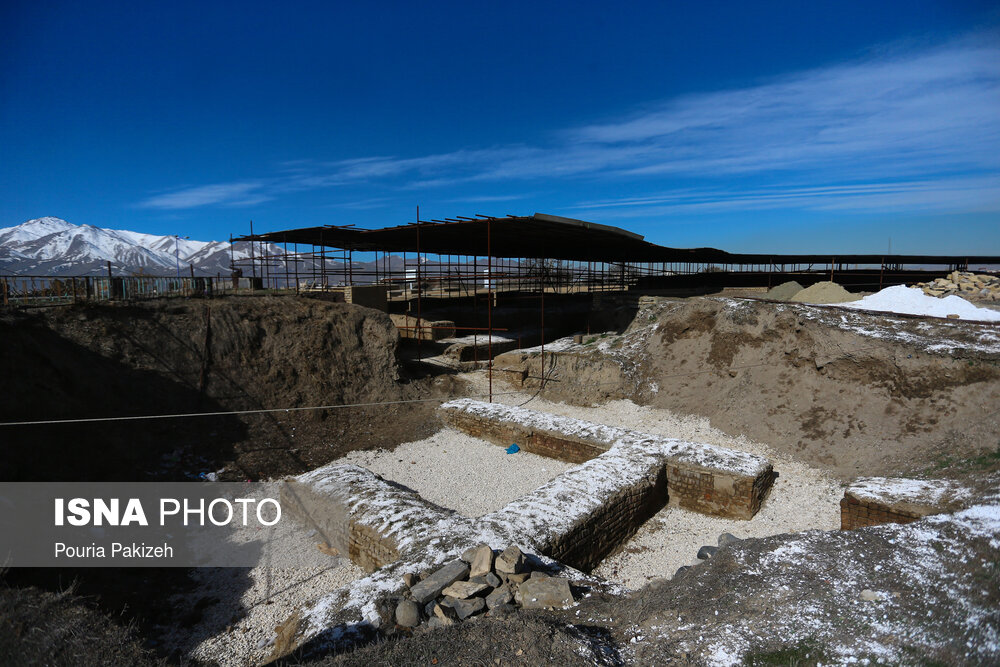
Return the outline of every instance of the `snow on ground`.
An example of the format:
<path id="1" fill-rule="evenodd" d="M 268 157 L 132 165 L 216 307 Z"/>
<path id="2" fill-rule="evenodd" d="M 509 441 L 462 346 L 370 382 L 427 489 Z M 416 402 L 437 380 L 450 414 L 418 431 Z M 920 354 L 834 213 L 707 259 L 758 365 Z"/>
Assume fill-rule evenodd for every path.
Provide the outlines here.
<path id="1" fill-rule="evenodd" d="M 918 288 L 897 285 L 882 290 L 857 301 L 841 304 L 840 307 L 846 308 L 938 317 L 944 318 L 955 313 L 962 319 L 980 321 L 1000 321 L 1000 312 L 985 308 L 981 308 L 956 295 L 951 295 L 941 298 L 930 296 Z"/>
<path id="2" fill-rule="evenodd" d="M 989 353 L 1000 353 L 1000 327 L 965 323 L 959 320 L 913 321 L 895 317 L 890 313 L 880 316 L 871 313 L 845 309 L 841 303 L 836 310 L 826 306 L 812 306 L 805 304 L 778 304 L 777 309 L 792 308 L 803 317 L 848 331 L 864 337 L 895 341 L 921 348 L 928 352 L 947 353 L 964 350 Z"/>

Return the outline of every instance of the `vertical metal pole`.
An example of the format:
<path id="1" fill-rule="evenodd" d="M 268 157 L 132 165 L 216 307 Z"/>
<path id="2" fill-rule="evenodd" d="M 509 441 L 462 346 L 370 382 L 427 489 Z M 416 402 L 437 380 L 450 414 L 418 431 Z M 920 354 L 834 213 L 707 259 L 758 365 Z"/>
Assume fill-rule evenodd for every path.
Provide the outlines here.
<path id="1" fill-rule="evenodd" d="M 545 369 L 545 324 L 544 320 L 545 304 L 544 296 L 545 294 L 545 274 L 544 259 L 541 260 L 542 267 L 541 274 L 541 355 L 541 371 L 540 390 L 544 389 Z"/>
<path id="2" fill-rule="evenodd" d="M 236 269 L 235 260 L 235 256 L 233 240 L 232 234 L 230 234 L 229 242 L 230 244 L 230 268 L 231 278 L 234 278 L 236 282 L 234 286 L 234 292 L 238 290 L 238 278 L 235 278 L 233 275 Z"/>
<path id="3" fill-rule="evenodd" d="M 419 206 L 416 206 L 416 243 L 417 265 L 416 273 L 417 283 L 417 335 L 418 361 L 421 357 L 422 321 L 422 273 L 421 260 L 420 237 L 420 229 Z"/>
<path id="4" fill-rule="evenodd" d="M 253 235 L 253 224 L 251 219 L 250 224 L 250 234 L 251 238 L 250 243 L 250 254 L 252 273 L 252 277 L 256 279 L 256 271 L 255 252 L 254 243 L 252 239 Z M 251 282 L 251 292 L 253 288 L 253 284 Z"/>
<path id="5" fill-rule="evenodd" d="M 492 280 L 491 229 L 491 220 L 487 219 L 487 251 L 488 269 L 487 273 L 488 293 L 488 361 L 489 402 L 492 403 L 492 305 L 493 299 Z"/>

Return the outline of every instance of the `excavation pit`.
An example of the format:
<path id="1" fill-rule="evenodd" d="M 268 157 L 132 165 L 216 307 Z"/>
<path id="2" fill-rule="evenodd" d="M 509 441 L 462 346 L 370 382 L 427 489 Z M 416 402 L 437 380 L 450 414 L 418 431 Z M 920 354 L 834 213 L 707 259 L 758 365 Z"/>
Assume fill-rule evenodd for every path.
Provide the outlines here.
<path id="1" fill-rule="evenodd" d="M 337 624 L 365 622 L 377 627 L 388 620 L 378 602 L 401 591 L 403 574 L 436 567 L 480 542 L 499 548 L 510 543 L 549 562 L 552 567 L 588 572 L 614 551 L 668 502 L 671 484 L 676 484 L 679 502 L 722 516 L 752 517 L 775 477 L 770 462 L 759 456 L 517 408 L 462 399 L 445 404 L 441 409 L 447 423 L 473 425 L 492 439 L 516 433 L 530 452 L 537 434 L 545 435 L 547 444 L 558 448 L 563 442 L 606 449 L 492 513 L 473 519 L 433 503 L 414 491 L 352 464 L 330 464 L 289 481 L 282 495 L 282 505 L 289 514 L 318 531 L 326 541 L 372 575 L 318 601 L 311 610 L 306 636 Z"/>

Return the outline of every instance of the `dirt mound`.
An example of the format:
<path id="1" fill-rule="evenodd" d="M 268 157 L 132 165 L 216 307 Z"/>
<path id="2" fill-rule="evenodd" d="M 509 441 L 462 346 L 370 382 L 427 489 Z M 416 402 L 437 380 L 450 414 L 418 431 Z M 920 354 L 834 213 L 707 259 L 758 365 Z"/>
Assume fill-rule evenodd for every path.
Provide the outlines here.
<path id="1" fill-rule="evenodd" d="M 0 421 L 17 421 L 292 408 L 403 400 L 417 394 L 416 388 L 401 382 L 396 356 L 398 333 L 384 313 L 356 306 L 290 298 L 231 298 L 208 301 L 162 301 L 121 306 L 86 306 L 7 314 L 0 317 L 0 371 L 9 381 L 5 399 L 0 405 Z M 224 479 L 257 479 L 302 472 L 359 447 L 386 446 L 422 437 L 430 407 L 412 404 L 361 408 L 47 426 L 4 427 L 4 478 L 10 480 L 99 480 L 184 479 L 228 465 Z"/>
<path id="2" fill-rule="evenodd" d="M 822 281 L 800 291 L 786 300 L 799 303 L 828 304 L 843 303 L 858 300 L 860 297 L 849 292 L 835 282 L 827 281 Z"/>
<path id="3" fill-rule="evenodd" d="M 801 313 L 779 304 L 699 298 L 665 302 L 653 309 L 640 311 L 632 327 L 622 336 L 609 336 L 599 344 L 546 355 L 544 397 L 583 405 L 612 398 L 625 398 L 680 413 L 708 416 L 713 426 L 734 436 L 743 435 L 847 479 L 858 476 L 925 472 L 944 452 L 959 460 L 995 450 L 1000 433 L 995 407 L 1000 404 L 1000 352 L 977 351 L 978 333 L 993 336 L 987 325 L 931 323 L 919 320 L 887 320 L 875 314 L 851 313 L 858 329 L 874 335 L 860 335 L 843 324 L 843 314 L 804 308 Z M 509 353 L 498 359 L 498 365 L 519 389 L 538 389 L 539 358 Z"/>
<path id="4" fill-rule="evenodd" d="M 763 295 L 765 299 L 781 301 L 787 301 L 803 289 L 802 285 L 795 281 L 789 281 L 775 287 L 770 290 Z"/>
<path id="5" fill-rule="evenodd" d="M 395 636 L 340 655 L 310 658 L 320 665 L 419 664 L 599 664 L 622 665 L 682 664 L 806 665 L 847 663 L 872 654 L 891 664 L 996 664 L 998 653 L 994 630 L 1000 620 L 1000 589 L 993 585 L 998 575 L 992 543 L 996 534 L 995 508 L 978 507 L 952 522 L 939 516 L 908 525 L 893 524 L 850 531 L 815 531 L 744 540 L 721 548 L 713 557 L 671 580 L 661 579 L 623 598 L 580 586 L 579 604 L 567 610 L 482 617 L 475 622 Z"/>

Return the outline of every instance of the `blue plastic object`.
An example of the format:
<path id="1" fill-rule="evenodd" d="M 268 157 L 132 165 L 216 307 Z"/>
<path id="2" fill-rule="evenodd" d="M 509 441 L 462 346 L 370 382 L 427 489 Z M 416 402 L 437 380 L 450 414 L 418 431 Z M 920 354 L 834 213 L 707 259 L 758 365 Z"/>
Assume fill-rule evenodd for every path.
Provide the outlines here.
<path id="1" fill-rule="evenodd" d="M 516 453 L 520 451 L 520 447 L 515 443 L 512 443 L 506 450 L 507 455 L 508 454 L 512 454 Z"/>

